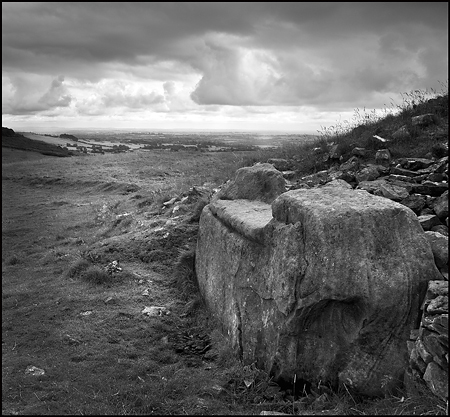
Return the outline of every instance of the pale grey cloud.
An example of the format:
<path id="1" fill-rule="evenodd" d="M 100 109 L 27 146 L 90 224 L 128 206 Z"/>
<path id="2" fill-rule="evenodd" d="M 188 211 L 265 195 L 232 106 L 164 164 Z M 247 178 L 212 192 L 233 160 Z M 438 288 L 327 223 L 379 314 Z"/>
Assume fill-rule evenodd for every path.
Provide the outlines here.
<path id="1" fill-rule="evenodd" d="M 2 87 L 6 89 L 2 95 L 2 112 L 8 114 L 34 114 L 38 112 L 46 112 L 58 108 L 68 107 L 72 101 L 72 97 L 64 84 L 64 76 L 59 76 L 53 80 L 47 88 L 42 84 L 41 77 L 20 75 L 9 78 L 3 77 Z"/>

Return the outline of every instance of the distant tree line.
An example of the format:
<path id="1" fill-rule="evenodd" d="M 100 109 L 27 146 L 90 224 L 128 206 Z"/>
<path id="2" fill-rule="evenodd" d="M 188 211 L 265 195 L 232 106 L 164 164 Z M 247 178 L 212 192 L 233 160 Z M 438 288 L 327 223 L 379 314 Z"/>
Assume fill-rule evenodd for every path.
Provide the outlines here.
<path id="1" fill-rule="evenodd" d="M 78 141 L 78 138 L 76 136 L 68 134 L 60 134 L 59 137 L 65 139 L 69 139 L 74 141 Z"/>

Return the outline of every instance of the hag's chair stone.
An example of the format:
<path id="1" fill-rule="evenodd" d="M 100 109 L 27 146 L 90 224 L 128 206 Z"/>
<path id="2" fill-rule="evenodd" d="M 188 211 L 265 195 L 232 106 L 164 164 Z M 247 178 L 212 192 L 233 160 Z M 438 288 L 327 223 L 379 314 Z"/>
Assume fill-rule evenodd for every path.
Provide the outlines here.
<path id="1" fill-rule="evenodd" d="M 406 342 L 412 329 L 419 326 L 420 303 L 425 294 L 428 281 L 441 279 L 429 244 L 416 216 L 409 208 L 385 198 L 372 195 L 364 191 L 331 186 L 289 191 L 279 194 L 280 184 L 275 180 L 273 187 L 259 187 L 257 192 L 241 192 L 236 181 L 227 185 L 232 194 L 224 193 L 205 207 L 201 215 L 196 255 L 196 271 L 200 290 L 209 308 L 218 319 L 245 363 L 253 363 L 269 372 L 278 381 L 292 382 L 294 377 L 314 383 L 344 384 L 362 394 L 381 395 L 402 383 L 409 358 Z M 267 167 L 258 166 L 246 170 L 244 174 L 258 178 Z M 238 171 L 236 178 L 242 178 L 243 173 Z"/>

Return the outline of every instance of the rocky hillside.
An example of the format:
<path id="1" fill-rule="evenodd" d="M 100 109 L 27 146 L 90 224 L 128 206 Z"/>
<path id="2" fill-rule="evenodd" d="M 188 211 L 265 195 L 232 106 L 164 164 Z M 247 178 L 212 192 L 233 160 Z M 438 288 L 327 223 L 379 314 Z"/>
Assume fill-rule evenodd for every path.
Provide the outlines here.
<path id="1" fill-rule="evenodd" d="M 355 155 L 361 163 L 374 164 L 376 152 L 381 149 L 389 149 L 392 159 L 415 157 L 430 158 L 440 158 L 448 155 L 448 93 L 426 101 L 422 99 L 418 105 L 414 101 L 402 104 L 401 111 L 394 113 L 389 113 L 383 118 L 372 117 L 371 114 L 358 118 L 351 128 L 338 124 L 322 131 L 320 138 L 315 142 L 281 147 L 278 151 L 261 152 L 259 157 L 248 161 L 248 166 L 255 162 L 268 162 L 268 159 L 285 159 L 284 165 L 279 166 L 283 171 L 290 170 L 290 174 L 296 178 L 302 175 L 310 174 L 336 167 Z"/>

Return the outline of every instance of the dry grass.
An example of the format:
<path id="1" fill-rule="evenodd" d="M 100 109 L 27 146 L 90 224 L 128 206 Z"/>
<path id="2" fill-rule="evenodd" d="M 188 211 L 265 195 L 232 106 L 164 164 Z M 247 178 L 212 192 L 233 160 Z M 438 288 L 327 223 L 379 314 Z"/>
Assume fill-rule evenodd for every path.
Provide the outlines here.
<path id="1" fill-rule="evenodd" d="M 262 151 L 250 156 L 244 161 L 244 165 L 251 165 L 256 162 L 265 162 L 270 158 L 286 158 L 295 162 L 295 169 L 299 174 L 306 175 L 330 168 L 324 157 L 328 154 L 331 144 L 337 144 L 345 160 L 352 156 L 351 152 L 354 147 L 363 147 L 369 151 L 365 162 L 373 162 L 376 151 L 387 146 L 394 158 L 401 157 L 422 157 L 431 152 L 437 157 L 445 156 L 448 151 L 444 144 L 448 141 L 448 91 L 448 85 L 443 83 L 441 92 L 422 90 L 416 90 L 402 94 L 403 102 L 399 104 L 391 103 L 382 112 L 355 109 L 353 120 L 337 121 L 335 125 L 320 130 L 316 141 L 282 146 L 277 150 L 268 152 Z M 436 122 L 435 126 L 425 131 L 412 125 L 411 118 L 425 113 L 430 113 L 434 115 Z M 408 137 L 393 139 L 392 134 L 405 125 L 410 133 Z M 390 140 L 387 145 L 373 138 L 374 134 Z"/>

